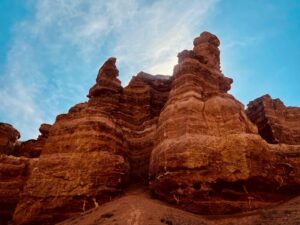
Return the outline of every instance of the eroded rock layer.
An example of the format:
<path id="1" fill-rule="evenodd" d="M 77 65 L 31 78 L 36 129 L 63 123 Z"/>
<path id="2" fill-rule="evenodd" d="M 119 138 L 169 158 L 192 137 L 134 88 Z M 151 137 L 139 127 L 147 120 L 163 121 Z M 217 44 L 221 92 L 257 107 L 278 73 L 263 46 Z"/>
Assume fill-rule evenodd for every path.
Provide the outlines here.
<path id="1" fill-rule="evenodd" d="M 14 128 L 9 124 L 5 123 L 0 123 L 0 154 L 10 154 L 13 152 L 14 148 L 17 143 L 17 141 L 20 137 L 20 133 Z"/>
<path id="2" fill-rule="evenodd" d="M 37 139 L 31 139 L 26 141 L 20 142 L 16 144 L 12 153 L 12 155 L 17 156 L 24 156 L 30 158 L 35 158 L 40 156 L 41 152 L 43 149 L 45 144 L 48 137 L 49 132 L 51 127 L 51 125 L 47 124 L 42 124 L 39 130 L 41 134 L 39 135 Z"/>
<path id="3" fill-rule="evenodd" d="M 119 71 L 116 66 L 116 58 L 109 58 L 99 70 L 95 85 L 88 92 L 89 101 L 73 106 L 68 113 L 59 115 L 53 125 L 41 125 L 39 139 L 16 144 L 19 134 L 7 125 L 0 127 L 0 144 L 2 153 L 28 157 L 2 156 L 0 163 L 0 186 L 9 197 L 7 201 L 1 196 L 0 209 L 8 201 L 11 206 L 0 213 L 9 221 L 16 204 L 13 219 L 15 225 L 53 224 L 86 211 L 112 199 L 124 191 L 126 184 L 150 180 L 150 188 L 155 195 L 186 210 L 202 214 L 222 214 L 246 211 L 269 206 L 299 194 L 300 182 L 299 108 L 286 107 L 278 101 L 265 99 L 251 103 L 247 112 L 253 123 L 246 114 L 243 105 L 228 93 L 233 80 L 221 74 L 220 65 L 219 39 L 206 31 L 194 40 L 194 50 L 185 50 L 178 54 L 178 63 L 174 68 L 173 76 L 152 75 L 142 72 L 133 77 L 128 86 L 123 88 L 118 78 Z M 269 123 L 274 141 L 267 143 L 262 137 L 262 127 Z M 33 157 L 40 159 L 29 159 Z"/>
<path id="4" fill-rule="evenodd" d="M 90 99 L 88 102 L 79 104 L 71 108 L 67 114 L 59 115 L 51 129 L 37 166 L 25 187 L 14 215 L 14 222 L 17 224 L 51 224 L 75 215 L 110 199 L 121 192 L 126 181 L 129 167 L 126 156 L 126 152 L 127 148 L 122 135 L 122 130 L 118 125 L 113 113 L 118 107 L 118 103 L 121 89 L 120 82 L 116 79 L 117 73 L 114 59 L 109 59 L 100 70 L 97 79 L 97 84 L 90 91 Z"/>
<path id="5" fill-rule="evenodd" d="M 26 181 L 32 170 L 37 162 L 37 159 L 30 159 L 23 157 L 17 157 L 0 154 L 0 224 L 5 224 L 12 219 L 12 216 L 16 206 L 19 201 L 19 196 L 24 186 Z"/>
<path id="6" fill-rule="evenodd" d="M 186 50 L 178 54 L 179 62 L 174 68 L 173 81 L 168 100 L 159 117 L 155 139 L 157 141 L 151 155 L 150 170 L 150 186 L 155 194 L 162 199 L 172 202 L 190 211 L 205 214 L 218 214 L 231 213 L 250 210 L 266 206 L 290 197 L 299 192 L 300 152 L 300 146 L 268 145 L 259 135 L 256 127 L 245 114 L 243 105 L 227 92 L 230 88 L 232 81 L 221 73 L 219 63 L 219 41 L 216 36 L 205 32 L 194 40 L 194 48 L 191 52 Z"/>
<path id="7" fill-rule="evenodd" d="M 250 102 L 246 111 L 251 121 L 257 125 L 260 134 L 267 142 L 275 144 L 278 143 L 283 143 L 295 145 L 300 145 L 300 107 L 286 107 L 283 102 L 279 99 L 272 99 L 269 95 L 265 95 Z"/>
<path id="8" fill-rule="evenodd" d="M 50 224 L 78 214 L 109 200 L 123 191 L 125 185 L 129 179 L 142 179 L 147 180 L 150 154 L 153 146 L 157 118 L 167 98 L 170 87 L 170 77 L 154 76 L 145 73 L 141 73 L 134 77 L 128 86 L 123 89 L 117 77 L 118 71 L 115 65 L 117 59 L 109 58 L 100 69 L 95 85 L 90 89 L 88 96 L 90 98 L 88 102 L 79 104 L 71 108 L 67 114 L 59 115 L 50 130 L 37 167 L 28 181 L 14 215 L 15 224 Z"/>
<path id="9" fill-rule="evenodd" d="M 148 177 L 148 173 L 150 154 L 153 148 L 155 138 L 154 137 L 158 116 L 167 99 L 171 85 L 171 80 L 169 76 L 163 76 L 159 75 L 153 76 L 142 72 L 132 78 L 128 86 L 124 88 L 120 106 L 121 110 L 120 115 L 120 124 L 122 128 L 124 136 L 128 144 L 128 154 L 131 170 L 130 170 L 132 178 L 135 182 L 140 179 L 147 181 Z"/>

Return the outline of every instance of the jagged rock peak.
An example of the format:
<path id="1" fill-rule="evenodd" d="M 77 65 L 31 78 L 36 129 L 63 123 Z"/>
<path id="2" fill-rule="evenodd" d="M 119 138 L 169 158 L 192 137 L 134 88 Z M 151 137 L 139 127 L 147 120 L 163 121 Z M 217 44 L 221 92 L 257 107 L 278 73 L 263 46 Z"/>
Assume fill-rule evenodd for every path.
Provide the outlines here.
<path id="1" fill-rule="evenodd" d="M 42 124 L 41 125 L 39 129 L 40 133 L 43 135 L 44 135 L 48 136 L 49 132 L 50 129 L 52 125 L 44 123 Z"/>
<path id="2" fill-rule="evenodd" d="M 119 72 L 116 66 L 116 59 L 115 57 L 111 57 L 103 64 L 99 70 L 96 81 L 96 84 L 89 90 L 89 94 L 86 96 L 90 98 L 93 97 L 106 97 L 112 94 L 119 93 L 121 89 L 122 89 L 120 80 L 117 79 Z"/>
<path id="3" fill-rule="evenodd" d="M 200 93 L 203 97 L 222 92 L 222 93 L 226 93 L 231 87 L 233 81 L 231 78 L 225 77 L 220 68 L 220 51 L 218 47 L 220 43 L 216 36 L 207 32 L 204 32 L 198 37 L 194 41 L 194 48 L 191 50 L 184 50 L 178 54 L 178 64 L 174 68 L 173 75 L 174 82 L 172 84 L 178 87 L 186 83 L 182 81 L 188 81 L 197 80 L 197 88 L 203 89 Z M 176 79 L 180 77 L 183 78 Z"/>
<path id="4" fill-rule="evenodd" d="M 206 32 L 201 33 L 199 37 L 195 38 L 193 42 L 194 46 L 197 46 L 203 43 L 209 43 L 217 47 L 221 44 L 220 43 L 219 39 L 215 35 L 205 31 Z"/>
<path id="5" fill-rule="evenodd" d="M 20 133 L 11 125 L 6 123 L 0 123 L 0 154 L 11 154 L 15 145 L 16 145 L 17 141 L 20 137 Z"/>
<path id="6" fill-rule="evenodd" d="M 107 78 L 111 78 L 115 79 L 119 74 L 119 72 L 116 66 L 116 60 L 118 60 L 114 57 L 110 57 L 102 66 L 99 70 L 96 81 L 99 82 L 102 77 L 105 76 Z"/>

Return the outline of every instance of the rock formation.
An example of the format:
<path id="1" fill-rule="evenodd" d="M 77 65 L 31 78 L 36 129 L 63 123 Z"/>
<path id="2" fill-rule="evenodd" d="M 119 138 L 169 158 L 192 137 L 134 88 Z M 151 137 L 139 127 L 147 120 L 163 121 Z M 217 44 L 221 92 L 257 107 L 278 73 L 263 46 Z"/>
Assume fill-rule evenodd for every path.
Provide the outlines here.
<path id="1" fill-rule="evenodd" d="M 284 143 L 294 145 L 300 145 L 300 107 L 286 107 L 283 102 L 279 99 L 272 99 L 269 95 L 265 95 L 252 101 L 248 105 L 247 114 L 253 123 L 257 125 L 260 134 L 267 142 L 275 144 L 280 143 Z"/>
<path id="2" fill-rule="evenodd" d="M 36 140 L 34 139 L 33 139 L 18 143 L 15 147 L 12 153 L 12 155 L 17 156 L 23 156 L 31 158 L 39 157 L 43 149 L 45 144 L 48 137 L 49 132 L 51 127 L 51 125 L 47 124 L 42 124 L 39 129 L 40 133 L 41 133 Z"/>
<path id="3" fill-rule="evenodd" d="M 147 180 L 150 155 L 153 146 L 157 117 L 166 100 L 170 86 L 170 81 L 168 77 L 154 76 L 145 73 L 141 73 L 134 77 L 128 86 L 123 89 L 118 78 L 118 71 L 115 65 L 117 59 L 109 58 L 100 69 L 95 84 L 88 93 L 89 101 L 72 107 L 67 114 L 59 115 L 51 128 L 37 167 L 28 181 L 14 215 L 15 224 L 54 223 L 87 210 L 111 199 L 122 192 L 129 176 L 139 179 Z"/>
<path id="4" fill-rule="evenodd" d="M 128 144 L 128 157 L 131 167 L 130 172 L 135 181 L 141 179 L 147 182 L 148 178 L 148 173 L 150 154 L 153 148 L 155 138 L 154 137 L 158 116 L 167 99 L 171 85 L 171 80 L 169 76 L 158 75 L 154 76 L 141 72 L 133 77 L 128 86 L 124 88 L 120 108 L 122 108 L 120 119 L 120 124 L 122 128 L 124 136 Z"/>
<path id="5" fill-rule="evenodd" d="M 34 170 L 25 187 L 14 215 L 14 220 L 15 224 L 51 224 L 77 214 L 104 202 L 109 200 L 114 196 L 120 193 L 128 175 L 128 164 L 126 156 L 127 147 L 122 134 L 122 130 L 115 119 L 114 114 L 118 107 L 118 103 L 121 89 L 120 82 L 117 78 L 118 72 L 115 65 L 115 59 L 111 58 L 103 65 L 99 71 L 96 85 L 92 87 L 89 93 L 90 100 L 88 102 L 79 104 L 71 108 L 67 114 L 59 115 L 51 128 L 48 138 L 41 155 L 36 170 Z"/>
<path id="6" fill-rule="evenodd" d="M 185 50 L 178 55 L 179 60 L 174 69 L 172 87 L 167 101 L 159 117 L 155 138 L 156 143 L 151 154 L 150 171 L 150 187 L 158 197 L 193 212 L 204 214 L 224 214 L 250 210 L 271 205 L 280 200 L 286 199 L 299 192 L 299 184 L 300 166 L 299 162 L 300 146 L 270 146 L 258 134 L 256 126 L 251 123 L 244 111 L 244 106 L 228 93 L 232 80 L 224 76 L 220 70 L 219 59 L 219 41 L 216 36 L 205 32 L 194 40 L 194 47 L 192 51 Z"/>
<path id="7" fill-rule="evenodd" d="M 194 40 L 194 50 L 184 50 L 178 54 L 178 63 L 174 68 L 173 76 L 153 75 L 141 72 L 132 78 L 127 87 L 123 88 L 118 78 L 119 71 L 116 66 L 116 58 L 109 58 L 99 70 L 95 85 L 88 91 L 88 101 L 74 106 L 65 114 L 58 115 L 53 126 L 43 124 L 40 129 L 41 134 L 37 139 L 17 144 L 19 133 L 10 126 L 0 124 L 0 144 L 2 153 L 15 155 L 14 156 L 0 155 L 0 188 L 4 194 L 0 196 L 0 214 L 9 221 L 14 211 L 13 221 L 16 225 L 52 224 L 77 215 L 108 201 L 125 192 L 128 185 L 139 182 L 148 184 L 153 195 L 187 211 L 203 214 L 227 214 L 248 211 L 276 204 L 299 194 L 300 180 L 299 108 L 286 107 L 277 100 L 263 99 L 250 103 L 246 114 L 244 106 L 231 95 L 227 93 L 233 80 L 223 75 L 220 69 L 219 39 L 206 31 Z M 271 136 L 264 136 L 266 125 L 271 131 Z M 5 203 L 9 201 L 9 207 L 5 208 Z M 132 215 L 136 218 L 137 208 Z"/>
<path id="8" fill-rule="evenodd" d="M 34 166 L 37 162 L 37 159 L 30 159 L 23 157 L 17 157 L 0 154 L 0 224 L 5 224 L 12 219 L 12 216 L 16 206 L 19 201 L 19 196 L 22 191 L 27 179 L 29 176 Z"/>
<path id="9" fill-rule="evenodd" d="M 13 151 L 18 139 L 20 138 L 20 133 L 14 128 L 9 124 L 4 123 L 0 123 L 0 154 L 11 154 Z"/>

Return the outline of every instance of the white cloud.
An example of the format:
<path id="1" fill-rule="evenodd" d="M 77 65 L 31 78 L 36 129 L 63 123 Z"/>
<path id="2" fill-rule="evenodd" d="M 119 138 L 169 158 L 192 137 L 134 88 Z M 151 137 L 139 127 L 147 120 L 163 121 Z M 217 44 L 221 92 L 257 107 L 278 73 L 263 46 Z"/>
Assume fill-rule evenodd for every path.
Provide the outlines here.
<path id="1" fill-rule="evenodd" d="M 38 128 L 42 121 L 41 113 L 36 105 L 34 97 L 38 93 L 39 87 L 43 82 L 43 77 L 39 72 L 37 65 L 35 65 L 30 46 L 25 43 L 17 42 L 13 47 L 8 54 L 7 65 L 4 78 L 3 76 L 1 80 L 0 100 L 1 98 L 0 110 L 10 118 L 10 121 L 16 128 L 24 133 L 26 138 L 31 137 L 37 137 L 38 132 Z"/>
<path id="2" fill-rule="evenodd" d="M 29 4 L 33 9 L 34 14 L 32 18 L 21 22 L 14 29 L 14 38 L 8 56 L 1 82 L 6 85 L 1 85 L 0 98 L 4 99 L 0 107 L 0 111 L 8 121 L 3 121 L 13 123 L 25 139 L 36 137 L 40 122 L 53 122 L 55 115 L 67 110 L 71 105 L 83 100 L 86 93 L 95 79 L 97 69 L 107 56 L 117 56 L 123 84 L 133 75 L 141 70 L 155 74 L 171 74 L 173 67 L 177 60 L 176 56 L 179 51 L 191 47 L 193 38 L 201 32 L 201 25 L 210 11 L 216 4 L 217 0 L 191 0 L 187 1 L 171 0 L 155 1 L 151 2 L 140 0 L 112 0 L 108 1 L 98 0 L 74 0 L 70 1 L 52 0 L 44 0 L 34 1 L 30 0 Z"/>

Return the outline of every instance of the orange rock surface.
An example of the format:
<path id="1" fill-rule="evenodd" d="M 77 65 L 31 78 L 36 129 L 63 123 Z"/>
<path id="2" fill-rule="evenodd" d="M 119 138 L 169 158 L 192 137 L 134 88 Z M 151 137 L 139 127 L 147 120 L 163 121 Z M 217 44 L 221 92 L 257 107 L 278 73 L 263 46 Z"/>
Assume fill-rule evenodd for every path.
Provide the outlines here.
<path id="1" fill-rule="evenodd" d="M 5 123 L 0 123 L 0 154 L 10 154 L 13 152 L 14 148 L 17 143 L 17 141 L 20 137 L 20 133 L 14 128 L 9 124 Z"/>
<path id="2" fill-rule="evenodd" d="M 23 157 L 19 157 L 9 156 L 4 154 L 0 154 L 0 224 L 7 224 L 7 222 L 12 220 L 12 216 L 14 212 L 16 206 L 20 199 L 20 195 L 29 176 L 38 159 L 30 159 Z"/>
<path id="3" fill-rule="evenodd" d="M 31 158 L 39 157 L 43 149 L 45 144 L 48 137 L 49 132 L 51 127 L 51 125 L 47 124 L 42 124 L 39 130 L 41 134 L 35 141 L 35 139 L 31 139 L 26 141 L 20 142 L 15 146 L 12 154 L 15 156 L 23 156 Z"/>
<path id="4" fill-rule="evenodd" d="M 5 223 L 13 217 L 14 225 L 54 224 L 71 217 L 76 217 L 90 209 L 97 208 L 105 202 L 109 201 L 113 204 L 116 197 L 127 191 L 127 187 L 138 182 L 146 184 L 155 197 L 183 210 L 201 214 L 229 214 L 243 212 L 276 205 L 298 195 L 300 191 L 300 172 L 299 107 L 285 107 L 281 101 L 264 97 L 249 104 L 247 114 L 244 105 L 228 93 L 233 80 L 225 76 L 220 69 L 220 41 L 215 35 L 205 32 L 194 40 L 194 48 L 178 53 L 178 63 L 174 68 L 173 76 L 153 75 L 142 72 L 133 77 L 127 86 L 123 88 L 118 78 L 119 72 L 116 66 L 116 58 L 109 58 L 99 70 L 95 84 L 88 92 L 89 101 L 72 106 L 66 114 L 58 115 L 53 125 L 42 125 L 40 129 L 41 134 L 37 139 L 18 143 L 19 133 L 8 124 L 0 125 L 0 189 L 4 191 L 0 195 L 0 215 L 6 218 Z M 134 213 L 146 213 L 149 202 L 149 216 L 153 204 L 144 199 L 145 205 L 137 203 L 136 198 L 130 207 L 142 207 L 133 210 Z M 264 130 L 267 123 L 271 131 L 271 136 L 264 136 Z M 202 221 L 207 221 L 197 217 L 193 222 Z M 129 214 L 133 217 L 137 219 L 137 214 Z M 140 217 L 145 222 L 148 217 Z M 166 217 L 160 223 L 166 223 Z M 177 213 L 184 212 L 176 209 Z"/>
<path id="5" fill-rule="evenodd" d="M 299 193 L 300 181 L 300 146 L 276 145 L 270 145 L 259 135 L 256 127 L 248 118 L 244 110 L 244 106 L 231 95 L 227 93 L 233 80 L 224 76 L 220 70 L 219 61 L 219 41 L 216 36 L 205 32 L 194 40 L 194 47 L 192 51 L 186 50 L 178 54 L 179 62 L 174 68 L 172 87 L 167 101 L 159 117 L 155 138 L 156 142 L 151 154 L 150 171 L 150 187 L 159 198 L 178 205 L 183 208 L 190 211 L 203 214 L 223 214 L 240 212 L 268 206 L 282 200 L 287 199 Z"/>
<path id="6" fill-rule="evenodd" d="M 252 101 L 248 105 L 247 114 L 253 123 L 257 125 L 260 134 L 267 142 L 275 144 L 278 143 L 283 143 L 295 145 L 300 145 L 300 107 L 286 107 L 283 102 L 279 99 L 272 99 L 269 95 L 265 95 Z"/>

